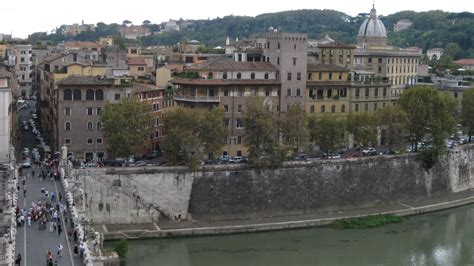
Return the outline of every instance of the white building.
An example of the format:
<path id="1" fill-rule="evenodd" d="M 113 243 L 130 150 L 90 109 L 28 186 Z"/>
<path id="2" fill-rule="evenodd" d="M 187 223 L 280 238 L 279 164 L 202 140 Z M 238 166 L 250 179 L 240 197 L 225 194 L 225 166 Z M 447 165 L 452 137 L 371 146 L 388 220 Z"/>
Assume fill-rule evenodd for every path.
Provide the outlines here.
<path id="1" fill-rule="evenodd" d="M 396 32 L 404 30 L 411 28 L 413 24 L 412 21 L 411 21 L 407 19 L 403 19 L 398 21 L 396 22 L 398 23 L 394 24 L 394 31 Z"/>
<path id="2" fill-rule="evenodd" d="M 439 59 L 444 53 L 444 49 L 442 48 L 433 48 L 427 51 L 427 55 L 430 60 L 439 60 Z"/>
<path id="3" fill-rule="evenodd" d="M 22 95 L 29 97 L 31 93 L 32 80 L 33 70 L 32 49 L 32 45 L 15 45 L 17 52 L 17 62 L 16 66 L 18 82 Z"/>
<path id="4" fill-rule="evenodd" d="M 10 108 L 12 100 L 11 80 L 12 76 L 9 72 L 0 68 L 0 164 L 8 163 L 10 160 L 9 156 L 10 152 L 10 144 L 11 122 L 11 117 Z"/>

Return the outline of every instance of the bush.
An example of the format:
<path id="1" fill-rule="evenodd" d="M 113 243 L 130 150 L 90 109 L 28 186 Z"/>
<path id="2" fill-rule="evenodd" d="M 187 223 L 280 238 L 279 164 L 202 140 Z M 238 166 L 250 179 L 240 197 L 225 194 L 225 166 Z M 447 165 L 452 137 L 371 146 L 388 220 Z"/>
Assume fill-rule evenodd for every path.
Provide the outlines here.
<path id="1" fill-rule="evenodd" d="M 356 218 L 339 220 L 327 226 L 329 227 L 339 229 L 362 229 L 378 227 L 389 224 L 400 223 L 402 219 L 401 217 L 392 215 L 379 215 L 375 216 L 371 216 Z"/>
<path id="2" fill-rule="evenodd" d="M 114 251 L 117 252 L 118 255 L 120 259 L 125 259 L 127 255 L 128 249 L 128 244 L 127 240 L 123 239 L 120 240 L 120 241 L 116 243 L 114 247 Z"/>

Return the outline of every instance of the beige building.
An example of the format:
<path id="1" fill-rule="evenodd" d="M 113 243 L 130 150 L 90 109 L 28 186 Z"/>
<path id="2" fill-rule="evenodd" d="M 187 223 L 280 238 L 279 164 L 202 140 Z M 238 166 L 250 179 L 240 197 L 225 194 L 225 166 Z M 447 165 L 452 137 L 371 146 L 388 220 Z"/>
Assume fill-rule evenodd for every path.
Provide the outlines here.
<path id="1" fill-rule="evenodd" d="M 200 78 L 196 79 L 186 78 L 178 78 L 170 81 L 176 86 L 175 90 L 174 99 L 178 105 L 196 108 L 203 108 L 210 109 L 214 107 L 221 107 L 225 110 L 226 118 L 226 123 L 229 128 L 229 138 L 226 146 L 222 147 L 222 153 L 234 156 L 244 156 L 248 154 L 248 150 L 244 143 L 245 126 L 243 118 L 243 113 L 246 107 L 246 101 L 249 97 L 258 96 L 264 98 L 264 102 L 274 110 L 279 110 L 280 102 L 280 93 L 281 83 L 278 77 L 278 69 L 270 63 L 254 62 L 212 61 L 200 64 L 185 69 L 185 72 L 197 72 Z"/>

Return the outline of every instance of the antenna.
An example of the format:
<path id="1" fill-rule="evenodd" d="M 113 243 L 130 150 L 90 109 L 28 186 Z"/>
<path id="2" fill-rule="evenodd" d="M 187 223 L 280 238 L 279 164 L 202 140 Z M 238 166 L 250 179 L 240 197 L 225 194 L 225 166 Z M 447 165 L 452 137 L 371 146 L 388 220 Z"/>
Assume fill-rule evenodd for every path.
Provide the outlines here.
<path id="1" fill-rule="evenodd" d="M 375 8 L 375 0 L 373 0 L 373 8 Z"/>

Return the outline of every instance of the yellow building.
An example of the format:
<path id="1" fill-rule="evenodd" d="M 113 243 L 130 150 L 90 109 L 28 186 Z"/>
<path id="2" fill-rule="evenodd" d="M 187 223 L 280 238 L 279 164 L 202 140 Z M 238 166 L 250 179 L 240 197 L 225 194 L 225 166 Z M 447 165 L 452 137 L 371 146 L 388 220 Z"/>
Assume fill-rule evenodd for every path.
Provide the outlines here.
<path id="1" fill-rule="evenodd" d="M 349 112 L 349 93 L 351 84 L 349 80 L 349 69 L 344 67 L 331 64 L 309 64 L 307 70 L 307 90 L 306 112 L 310 114 L 345 114 Z"/>

